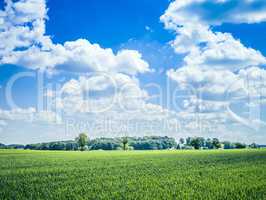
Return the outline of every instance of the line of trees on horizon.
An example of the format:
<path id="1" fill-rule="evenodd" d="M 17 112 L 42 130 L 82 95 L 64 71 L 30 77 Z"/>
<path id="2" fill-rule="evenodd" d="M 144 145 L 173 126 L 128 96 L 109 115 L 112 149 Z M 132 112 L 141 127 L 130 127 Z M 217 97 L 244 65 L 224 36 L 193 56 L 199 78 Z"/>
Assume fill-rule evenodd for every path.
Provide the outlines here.
<path id="1" fill-rule="evenodd" d="M 186 139 L 182 138 L 179 139 L 179 143 L 177 147 L 179 149 L 237 149 L 252 148 L 256 148 L 263 147 L 255 143 L 248 145 L 244 143 L 238 142 L 234 142 L 226 141 L 220 142 L 218 138 L 209 138 L 205 139 L 204 137 L 187 137 Z"/>
<path id="2" fill-rule="evenodd" d="M 164 137 L 160 136 L 131 137 L 103 138 L 97 138 L 89 140 L 87 135 L 85 133 L 81 133 L 75 140 L 66 141 L 62 141 L 42 143 L 22 145 L 20 144 L 5 145 L 0 143 L 0 149 L 19 149 L 42 150 L 59 150 L 74 151 L 81 150 L 79 151 L 92 150 L 155 150 L 178 149 L 236 149 L 251 148 L 255 148 L 266 147 L 262 145 L 258 145 L 254 143 L 247 145 L 243 143 L 237 142 L 232 142 L 226 141 L 220 142 L 218 138 L 206 139 L 202 137 L 194 137 L 180 138 L 178 142 L 173 138 L 165 136 Z"/>

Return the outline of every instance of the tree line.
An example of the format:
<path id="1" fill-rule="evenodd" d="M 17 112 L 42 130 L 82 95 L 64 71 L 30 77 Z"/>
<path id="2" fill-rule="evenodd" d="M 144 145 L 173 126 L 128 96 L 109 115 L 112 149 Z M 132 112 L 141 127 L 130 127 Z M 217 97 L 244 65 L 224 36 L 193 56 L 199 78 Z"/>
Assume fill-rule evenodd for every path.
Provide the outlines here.
<path id="1" fill-rule="evenodd" d="M 5 145 L 0 143 L 0 149 L 20 149 L 43 150 L 59 150 L 74 151 L 79 150 L 83 151 L 88 150 L 153 150 L 176 149 L 232 149 L 251 148 L 255 148 L 264 147 L 254 143 L 247 145 L 243 143 L 237 142 L 232 142 L 226 141 L 220 142 L 218 138 L 206 139 L 202 137 L 194 137 L 180 138 L 178 142 L 173 138 L 165 136 L 166 137 L 157 136 L 135 137 L 99 138 L 89 140 L 87 135 L 85 133 L 81 133 L 75 140 L 66 141 L 62 141 L 42 143 L 22 145 L 20 144 Z"/>
<path id="2" fill-rule="evenodd" d="M 220 142 L 219 139 L 215 138 L 209 138 L 205 139 L 204 137 L 187 137 L 186 139 L 182 138 L 180 138 L 177 148 L 180 149 L 237 149 L 252 148 L 256 148 L 263 147 L 263 145 L 259 145 L 255 143 L 248 145 L 244 143 L 238 142 L 234 142 L 226 141 Z"/>
<path id="3" fill-rule="evenodd" d="M 159 136 L 135 137 L 99 138 L 89 140 L 86 134 L 80 134 L 75 140 L 67 141 L 61 141 L 53 142 L 41 143 L 22 145 L 15 144 L 9 145 L 0 144 L 0 149 L 20 149 L 43 150 L 64 150 L 69 151 L 82 150 L 80 151 L 89 150 L 159 150 L 176 148 L 177 144 L 174 138 L 166 137 L 168 136 L 162 137 Z"/>

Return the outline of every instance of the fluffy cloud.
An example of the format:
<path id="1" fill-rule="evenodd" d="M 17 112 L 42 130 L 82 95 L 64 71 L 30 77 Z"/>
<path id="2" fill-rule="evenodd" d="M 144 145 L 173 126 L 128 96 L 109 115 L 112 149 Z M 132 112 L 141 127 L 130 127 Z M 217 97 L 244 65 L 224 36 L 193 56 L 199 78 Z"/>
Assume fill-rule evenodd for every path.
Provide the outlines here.
<path id="1" fill-rule="evenodd" d="M 167 74 L 170 78 L 176 82 L 177 82 L 180 87 L 186 87 L 186 89 L 191 91 L 192 92 L 198 91 L 201 95 L 207 94 L 212 95 L 219 95 L 224 97 L 225 93 L 235 84 L 238 83 L 238 78 L 235 74 L 230 71 L 222 70 L 214 70 L 210 69 L 206 70 L 199 67 L 190 67 L 186 66 L 178 69 L 177 70 L 173 70 L 173 69 L 168 71 Z"/>
<path id="2" fill-rule="evenodd" d="M 144 73 L 149 71 L 149 67 L 148 63 L 141 59 L 141 55 L 139 52 L 132 50 L 121 50 L 115 55 L 111 49 L 104 49 L 100 47 L 100 46 L 96 44 L 92 44 L 86 40 L 80 39 L 73 42 L 67 42 L 64 44 L 63 53 L 62 52 L 64 62 L 61 62 L 61 67 L 70 68 L 74 66 L 74 70 L 90 71 L 107 72 L 119 72 L 127 74 L 131 74 L 134 75 L 138 73 Z"/>
<path id="3" fill-rule="evenodd" d="M 239 71 L 239 78 L 243 80 L 244 87 L 245 87 L 250 97 L 258 97 L 261 102 L 265 101 L 266 95 L 266 70 L 258 67 L 252 67 L 247 69 Z"/>
<path id="4" fill-rule="evenodd" d="M 60 116 L 59 116 L 55 113 L 51 111 L 36 111 L 36 109 L 32 108 L 23 109 L 17 108 L 19 109 L 7 110 L 1 110 L 0 108 L 0 113 L 1 119 L 6 126 L 7 124 L 7 122 L 10 121 L 21 121 L 28 122 L 49 123 L 53 124 L 58 123 L 58 124 L 62 122 L 62 120 Z"/>
<path id="5" fill-rule="evenodd" d="M 191 86 L 202 92 L 207 91 L 219 94 L 224 93 L 231 85 L 245 87 L 243 74 L 245 70 L 248 74 L 256 69 L 258 75 L 259 66 L 266 63 L 266 58 L 258 51 L 244 46 L 240 41 L 235 39 L 230 33 L 212 32 L 211 26 L 216 25 L 220 25 L 224 23 L 252 23 L 264 21 L 266 18 L 258 17 L 260 12 L 266 9 L 264 1 L 256 0 L 258 1 L 222 1 L 218 0 L 214 1 L 204 0 L 184 0 L 182 1 L 176 1 L 172 2 L 161 19 L 166 28 L 176 31 L 176 39 L 172 41 L 172 45 L 175 49 L 177 53 L 186 53 L 184 59 L 184 66 L 176 70 L 172 69 L 168 71 L 167 75 L 179 84 L 183 83 Z M 251 67 L 248 71 L 245 69 Z"/>
<path id="6" fill-rule="evenodd" d="M 184 60 L 186 65 L 199 66 L 203 68 L 220 69 L 230 70 L 234 72 L 242 68 L 251 67 L 249 66 L 265 64 L 266 60 L 264 56 L 258 51 L 244 46 L 240 41 L 235 39 L 230 33 L 213 32 L 210 26 L 226 23 L 251 23 L 260 22 L 266 19 L 262 17 L 254 18 L 254 13 L 259 13 L 266 8 L 266 4 L 262 1 L 222 1 L 218 0 L 214 1 L 202 0 L 190 0 L 188 1 L 176 1 L 172 2 L 161 19 L 167 29 L 170 29 L 176 31 L 177 35 L 176 39 L 171 43 L 177 53 L 188 53 Z M 249 15 L 252 11 L 253 15 Z"/>
<path id="7" fill-rule="evenodd" d="M 180 54 L 184 54 L 184 62 L 183 66 L 176 69 L 172 69 L 167 72 L 168 77 L 177 83 L 180 88 L 192 92 L 192 97 L 189 97 L 183 101 L 183 107 L 189 113 L 202 112 L 217 115 L 217 113 L 227 113 L 225 119 L 231 119 L 240 124 L 250 127 L 254 124 L 261 123 L 260 119 L 251 119 L 245 120 L 245 117 L 239 116 L 241 109 L 233 110 L 233 105 L 238 104 L 239 109 L 241 101 L 244 106 L 242 110 L 246 110 L 251 100 L 253 105 L 256 105 L 258 110 L 265 95 L 265 70 L 259 67 L 266 63 L 266 58 L 257 50 L 244 46 L 241 41 L 234 38 L 230 33 L 214 32 L 212 26 L 218 26 L 224 23 L 233 23 L 237 24 L 244 23 L 258 23 L 266 21 L 266 5 L 264 1 L 258 0 L 251 1 L 247 0 L 242 1 L 238 0 L 177 0 L 172 2 L 161 18 L 166 28 L 172 30 L 176 33 L 176 37 L 171 43 L 176 52 Z"/>
<path id="8" fill-rule="evenodd" d="M 75 112 L 83 112 L 88 113 L 93 112 L 100 113 L 107 112 L 110 110 L 118 110 L 121 112 L 129 112 L 135 110 L 142 109 L 142 106 L 146 104 L 146 99 L 149 97 L 146 91 L 140 88 L 138 80 L 122 73 L 115 73 L 113 74 L 99 74 L 88 77 L 82 76 L 78 79 L 73 79 L 65 83 L 62 87 L 59 92 L 60 96 L 56 98 L 56 102 L 66 111 Z"/>
<path id="9" fill-rule="evenodd" d="M 253 49 L 245 47 L 240 41 L 233 38 L 231 34 L 212 33 L 215 41 L 210 41 L 206 40 L 202 42 L 207 42 L 205 46 L 199 47 L 195 50 L 190 53 L 185 59 L 186 65 L 195 66 L 200 66 L 206 69 L 224 69 L 229 70 L 234 72 L 240 69 L 256 65 L 265 64 L 266 60 L 264 56 L 260 52 Z"/>
<path id="10" fill-rule="evenodd" d="M 212 25 L 220 25 L 224 23 L 237 23 L 235 24 L 244 23 L 257 23 L 261 22 L 266 21 L 266 4 L 264 0 L 177 0 L 172 2 L 162 18 L 166 22 L 166 26 L 170 28 L 189 23 L 194 24 L 198 23 Z"/>
<path id="11" fill-rule="evenodd" d="M 252 67 L 245 69 L 240 70 L 237 74 L 227 70 L 213 70 L 209 69 L 207 70 L 197 67 L 183 67 L 176 70 L 169 70 L 167 74 L 173 81 L 177 83 L 180 88 L 187 91 L 198 98 L 206 98 L 213 99 L 221 101 L 233 101 L 236 99 L 246 101 L 251 98 L 254 102 L 256 98 L 258 102 L 263 102 L 266 96 L 266 71 L 258 67 Z"/>
<path id="12" fill-rule="evenodd" d="M 54 44 L 49 35 L 45 35 L 45 21 L 47 18 L 46 0 L 23 0 L 14 2 L 10 0 L 6 0 L 6 5 L 4 9 L 0 11 L 0 39 L 2 42 L 0 45 L 0 64 L 13 64 L 22 66 L 33 69 L 55 69 L 76 71 L 89 72 L 93 72 L 97 71 L 104 72 L 116 72 L 134 75 L 138 73 L 144 73 L 150 71 L 148 63 L 142 59 L 142 55 L 137 51 L 124 49 L 120 51 L 115 55 L 111 49 L 103 49 L 97 44 L 92 44 L 88 41 L 84 39 L 79 39 L 75 41 L 68 41 L 63 44 Z"/>
<path id="13" fill-rule="evenodd" d="M 12 51 L 20 49 L 29 48 L 32 44 L 39 45 L 41 44 L 50 38 L 44 35 L 45 31 L 45 19 L 47 18 L 46 13 L 47 12 L 46 5 L 44 0 L 27 0 L 19 1 L 15 3 L 10 0 L 5 0 L 6 5 L 4 10 L 0 10 L 0 38 L 1 42 L 0 47 L 0 58 L 11 53 Z"/>

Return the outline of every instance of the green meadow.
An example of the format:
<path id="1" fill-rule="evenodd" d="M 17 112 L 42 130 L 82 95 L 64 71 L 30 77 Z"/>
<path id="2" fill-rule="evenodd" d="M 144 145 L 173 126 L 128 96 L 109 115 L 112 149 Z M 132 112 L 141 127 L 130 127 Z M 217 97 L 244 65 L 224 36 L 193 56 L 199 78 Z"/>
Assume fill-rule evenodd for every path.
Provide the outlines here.
<path id="1" fill-rule="evenodd" d="M 266 199 L 266 150 L 262 149 L 254 150 L 207 150 L 198 151 L 194 150 L 180 151 L 101 151 L 79 152 L 51 151 L 9 150 L 0 150 L 0 200 L 11 199 L 89 199 L 93 200 L 100 199 L 124 200 L 129 199 L 151 200 L 156 199 L 205 199 L 219 199 L 223 200 L 228 199 L 232 200 L 247 199 L 253 200 Z"/>

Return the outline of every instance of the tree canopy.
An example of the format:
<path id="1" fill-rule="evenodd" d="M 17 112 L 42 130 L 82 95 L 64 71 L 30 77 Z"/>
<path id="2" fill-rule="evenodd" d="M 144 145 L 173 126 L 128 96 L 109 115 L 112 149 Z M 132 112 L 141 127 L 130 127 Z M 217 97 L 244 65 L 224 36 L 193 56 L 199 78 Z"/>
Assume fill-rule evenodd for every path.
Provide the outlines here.
<path id="1" fill-rule="evenodd" d="M 87 149 L 90 150 L 140 150 L 152 150 L 175 149 L 217 149 L 222 148 L 226 149 L 245 148 L 256 148 L 265 147 L 262 145 L 258 145 L 254 143 L 247 145 L 243 143 L 237 142 L 233 143 L 228 141 L 221 142 L 216 138 L 209 139 L 211 138 L 196 137 L 180 138 L 179 140 L 179 144 L 177 144 L 175 139 L 170 137 L 152 136 L 141 137 L 101 138 L 96 138 L 88 141 L 88 137 L 85 133 L 81 133 L 74 141 L 61 141 L 42 143 L 22 145 L 20 144 L 15 144 L 7 145 L 0 143 L 0 149 L 20 149 L 45 150 L 63 150 L 70 151 L 81 150 L 83 151 Z"/>
<path id="2" fill-rule="evenodd" d="M 80 133 L 78 137 L 77 136 L 76 140 L 81 151 L 84 151 L 85 150 L 88 143 L 88 136 L 84 133 Z"/>

